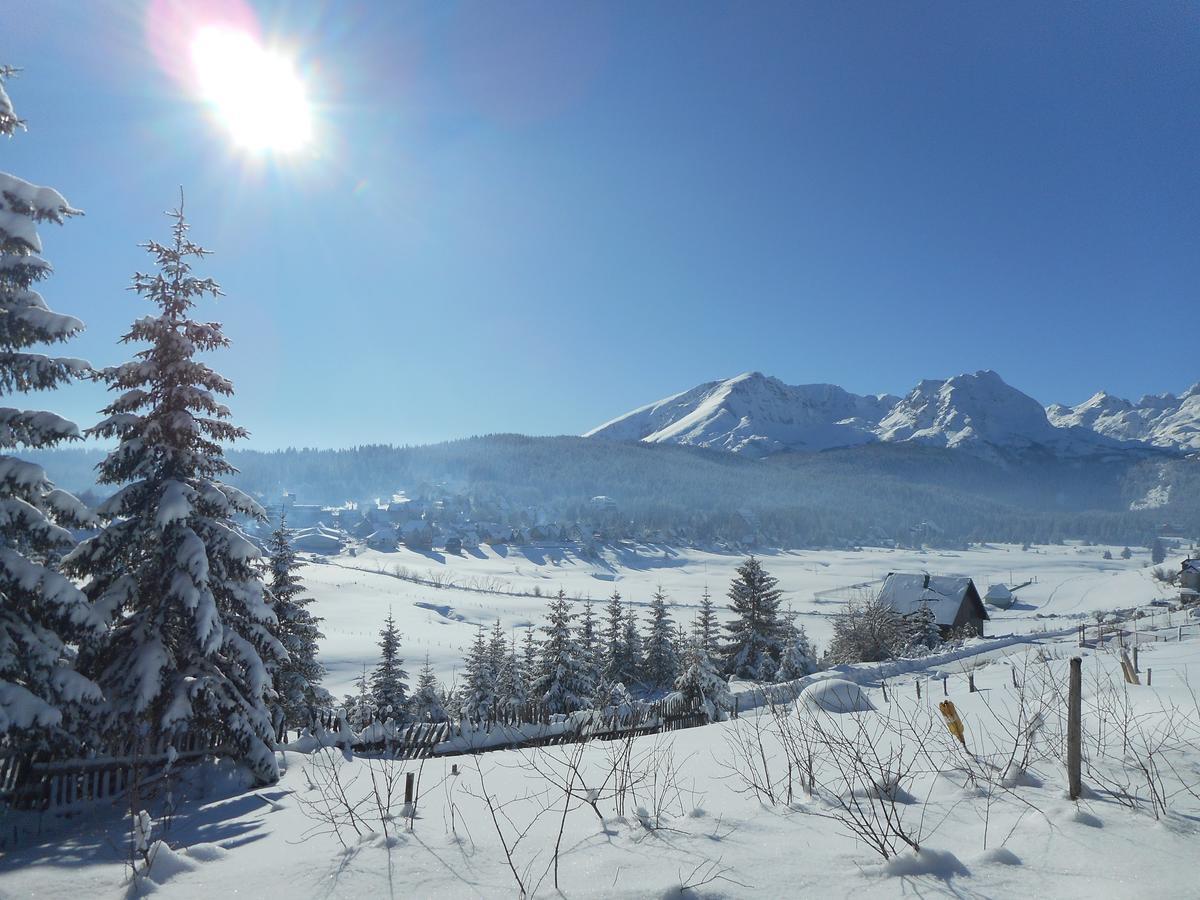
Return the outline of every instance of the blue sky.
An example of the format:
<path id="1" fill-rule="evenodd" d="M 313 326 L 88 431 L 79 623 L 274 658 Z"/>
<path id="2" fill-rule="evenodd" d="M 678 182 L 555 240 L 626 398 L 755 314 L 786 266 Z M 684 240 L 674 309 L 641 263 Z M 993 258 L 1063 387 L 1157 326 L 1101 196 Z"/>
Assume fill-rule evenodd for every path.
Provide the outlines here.
<path id="1" fill-rule="evenodd" d="M 229 295 L 202 315 L 223 321 L 234 344 L 215 364 L 237 384 L 234 412 L 259 447 L 424 442 L 487 432 L 577 433 L 640 404 L 712 379 L 757 369 L 792 383 L 833 382 L 855 391 L 904 393 L 920 379 L 991 367 L 1042 402 L 1079 402 L 1100 387 L 1125 396 L 1181 389 L 1200 379 L 1193 326 L 1200 273 L 1200 11 L 1198 3 L 469 3 L 250 2 L 266 36 L 294 48 L 317 109 L 318 139 L 311 152 L 273 161 L 245 157 L 149 50 L 146 4 L 124 0 L 7 0 L 0 58 L 25 70 L 8 88 L 30 131 L 0 146 L 0 169 L 58 188 L 88 215 L 43 235 L 56 274 L 43 291 L 52 307 L 85 318 L 89 331 L 69 351 L 102 365 L 128 358 L 115 341 L 144 305 L 124 287 L 147 259 L 136 243 L 167 234 L 162 212 L 184 185 L 194 236 L 215 252 L 205 267 Z M 90 425 L 104 396 L 94 385 L 65 389 L 44 404 Z M 219 0 L 214 12 L 248 0 Z"/>

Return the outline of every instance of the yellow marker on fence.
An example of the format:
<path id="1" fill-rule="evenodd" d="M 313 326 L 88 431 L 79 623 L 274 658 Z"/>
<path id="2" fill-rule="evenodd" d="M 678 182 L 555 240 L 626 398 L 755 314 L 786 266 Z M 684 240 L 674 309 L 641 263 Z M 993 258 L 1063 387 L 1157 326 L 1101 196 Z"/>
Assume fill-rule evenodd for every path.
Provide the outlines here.
<path id="1" fill-rule="evenodd" d="M 945 719 L 948 730 L 965 748 L 965 740 L 964 727 L 953 703 L 948 700 L 943 700 L 939 705 L 939 709 Z"/>

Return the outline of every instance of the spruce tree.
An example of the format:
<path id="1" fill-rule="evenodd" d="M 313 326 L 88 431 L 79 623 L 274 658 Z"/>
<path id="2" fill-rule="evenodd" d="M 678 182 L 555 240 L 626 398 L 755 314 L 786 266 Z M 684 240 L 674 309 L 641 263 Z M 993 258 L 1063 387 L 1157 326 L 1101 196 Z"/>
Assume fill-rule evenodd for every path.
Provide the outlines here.
<path id="1" fill-rule="evenodd" d="M 370 677 L 371 700 L 379 717 L 384 720 L 392 718 L 399 722 L 405 718 L 408 699 L 407 673 L 403 668 L 403 660 L 400 655 L 400 638 L 391 610 L 379 633 L 380 660 Z"/>
<path id="2" fill-rule="evenodd" d="M 1166 549 L 1161 539 L 1155 537 L 1151 547 L 1151 557 L 1152 563 L 1156 565 L 1164 562 L 1166 557 Z"/>
<path id="3" fill-rule="evenodd" d="M 942 642 L 940 629 L 936 622 L 936 617 L 929 603 L 923 601 L 916 610 L 905 618 L 903 626 L 907 636 L 907 652 L 911 655 L 921 655 L 939 646 Z"/>
<path id="4" fill-rule="evenodd" d="M 718 624 L 715 612 L 715 607 L 707 585 L 702 595 L 694 625 L 695 636 L 707 653 L 711 655 L 716 653 L 718 648 Z"/>
<path id="5" fill-rule="evenodd" d="M 750 556 L 737 570 L 737 577 L 732 581 L 727 595 L 731 602 L 728 607 L 734 614 L 734 621 L 724 625 L 729 638 L 724 648 L 725 668 L 728 673 L 753 680 L 763 680 L 772 676 L 776 670 L 785 636 L 785 625 L 781 620 L 778 609 L 782 592 L 776 588 L 777 580 L 766 572 L 757 558 Z"/>
<path id="6" fill-rule="evenodd" d="M 50 412 L 11 408 L 0 398 L 0 735 L 24 749 L 73 748 L 80 731 L 77 715 L 100 701 L 100 688 L 75 670 L 72 644 L 92 642 L 103 630 L 104 622 L 73 583 L 57 571 L 59 558 L 75 544 L 68 527 L 91 524 L 92 516 L 72 495 L 54 488 L 41 467 L 6 454 L 16 447 L 46 448 L 81 437 L 76 425 Z M 63 342 L 84 329 L 79 319 L 52 312 L 34 286 L 50 274 L 36 226 L 44 222 L 60 223 L 79 213 L 57 192 L 0 172 L 0 395 L 54 389 L 88 370 L 84 361 L 26 352 L 31 346 Z M 0 65 L 0 135 L 9 136 L 22 127 L 3 85 L 16 71 Z"/>
<path id="7" fill-rule="evenodd" d="M 497 679 L 497 706 L 511 713 L 521 710 L 528 701 L 528 685 L 514 639 L 510 650 L 502 662 Z"/>
<path id="8" fill-rule="evenodd" d="M 680 672 L 674 683 L 675 690 L 683 694 L 686 700 L 702 707 L 710 720 L 716 720 L 724 717 L 724 712 L 732 708 L 732 701 L 727 682 L 722 678 L 707 651 L 697 638 L 687 644 Z"/>
<path id="9" fill-rule="evenodd" d="M 237 517 L 265 520 L 264 510 L 248 496 L 218 480 L 234 471 L 223 455 L 221 443 L 246 437 L 245 430 L 229 422 L 230 411 L 218 398 L 233 394 L 232 384 L 196 357 L 228 345 L 220 325 L 190 318 L 198 299 L 221 294 L 215 280 L 195 276 L 190 265 L 207 252 L 190 240 L 181 205 L 173 212 L 172 241 L 144 245 L 156 262 L 157 272 L 135 274 L 132 288 L 156 306 L 156 313 L 137 319 L 122 340 L 149 344 L 131 362 L 103 370 L 99 375 L 118 396 L 103 411 L 106 417 L 88 432 L 118 444 L 98 466 L 99 482 L 119 488 L 99 509 L 105 527 L 73 551 L 64 564 L 86 582 L 83 590 L 112 624 L 102 640 L 81 652 L 80 665 L 102 686 L 107 702 L 102 727 L 119 736 L 138 739 L 142 751 L 197 728 L 246 764 L 262 783 L 277 780 L 271 719 L 264 696 L 271 686 L 267 662 L 285 653 L 269 629 L 277 624 L 264 588 L 258 549 L 237 526 Z"/>
<path id="10" fill-rule="evenodd" d="M 793 628 L 784 648 L 775 677 L 777 681 L 783 682 L 796 680 L 817 671 L 819 665 L 816 654 L 803 625 Z"/>
<path id="11" fill-rule="evenodd" d="M 547 622 L 541 629 L 544 635 L 542 643 L 538 674 L 532 686 L 532 695 L 545 704 L 550 713 L 568 713 L 588 706 L 594 686 L 587 683 L 586 671 L 581 659 L 571 623 L 575 617 L 564 591 L 560 589 L 548 607 Z"/>
<path id="12" fill-rule="evenodd" d="M 437 681 L 427 654 L 424 663 L 419 671 L 416 687 L 410 701 L 411 717 L 418 722 L 445 722 L 447 718 L 442 699 L 442 690 Z"/>
<path id="13" fill-rule="evenodd" d="M 673 621 L 667 608 L 666 597 L 660 585 L 652 596 L 650 607 L 650 624 L 645 643 L 644 660 L 642 670 L 646 683 L 653 689 L 666 689 L 672 685 L 678 674 L 679 664 L 674 645 Z"/>
<path id="14" fill-rule="evenodd" d="M 596 686 L 603 678 L 600 658 L 601 654 L 601 642 L 592 602 L 589 598 L 584 601 L 584 611 L 580 618 L 578 633 L 578 640 L 581 662 L 584 669 L 584 678 L 591 687 L 590 692 L 594 692 Z"/>
<path id="15" fill-rule="evenodd" d="M 610 684 L 622 682 L 625 676 L 625 662 L 627 658 L 625 639 L 625 612 L 620 593 L 614 590 L 605 606 L 601 638 L 602 644 L 602 655 L 601 666 L 603 679 Z"/>
<path id="16" fill-rule="evenodd" d="M 636 684 L 642 680 L 642 662 L 644 655 L 644 645 L 639 626 L 637 614 L 632 604 L 626 603 L 622 655 L 620 668 L 621 674 L 619 682 L 628 687 Z"/>
<path id="17" fill-rule="evenodd" d="M 463 719 L 475 723 L 492 720 L 496 698 L 496 675 L 493 669 L 487 640 L 482 624 L 477 629 L 476 637 L 464 662 L 464 677 L 460 695 L 460 713 Z"/>
<path id="18" fill-rule="evenodd" d="M 495 678 L 497 676 L 508 654 L 508 643 L 499 619 L 497 618 L 491 631 L 488 646 L 488 660 Z"/>
<path id="19" fill-rule="evenodd" d="M 319 628 L 320 618 L 314 617 L 307 608 L 313 601 L 311 597 L 304 597 L 305 588 L 301 579 L 296 573 L 302 564 L 291 545 L 291 533 L 287 527 L 285 516 L 281 513 L 278 527 L 273 531 L 267 543 L 268 586 L 277 622 L 273 632 L 287 652 L 287 658 L 276 661 L 271 667 L 272 681 L 276 697 L 275 702 L 285 721 L 296 724 L 308 721 L 312 708 L 327 701 L 328 693 L 319 685 L 326 671 L 317 658 L 319 640 L 324 637 Z"/>
<path id="20" fill-rule="evenodd" d="M 522 672 L 526 685 L 531 685 L 537 674 L 540 661 L 540 651 L 535 636 L 535 627 L 531 625 L 526 628 L 522 649 Z"/>

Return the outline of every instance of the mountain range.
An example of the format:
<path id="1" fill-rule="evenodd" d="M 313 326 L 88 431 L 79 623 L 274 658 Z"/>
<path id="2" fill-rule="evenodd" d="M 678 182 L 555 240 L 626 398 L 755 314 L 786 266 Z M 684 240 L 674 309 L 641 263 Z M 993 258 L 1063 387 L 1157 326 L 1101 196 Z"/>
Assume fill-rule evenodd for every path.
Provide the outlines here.
<path id="1" fill-rule="evenodd" d="M 990 459 L 1037 453 L 1058 458 L 1094 457 L 1115 454 L 1200 450 L 1200 383 L 1178 398 L 1170 394 L 1142 398 L 1137 404 L 1101 392 L 1077 407 L 1045 406 L 1004 381 L 995 371 L 984 370 L 940 380 L 924 380 L 903 398 L 888 394 L 857 395 L 831 384 L 790 385 L 756 372 L 707 383 L 639 408 L 588 431 L 584 436 L 656 444 L 670 443 L 728 451 L 761 457 L 781 452 L 812 452 L 872 443 L 907 443 L 962 450 Z"/>

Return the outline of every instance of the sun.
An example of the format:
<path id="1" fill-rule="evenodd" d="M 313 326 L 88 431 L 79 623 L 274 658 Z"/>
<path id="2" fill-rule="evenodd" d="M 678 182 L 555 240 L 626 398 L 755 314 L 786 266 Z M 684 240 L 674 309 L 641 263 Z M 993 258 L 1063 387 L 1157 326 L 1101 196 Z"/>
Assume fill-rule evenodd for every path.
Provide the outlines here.
<path id="1" fill-rule="evenodd" d="M 191 43 L 191 58 L 200 94 L 238 146 L 248 151 L 289 153 L 301 149 L 311 141 L 313 134 L 312 114 L 304 85 L 288 59 L 262 46 L 248 32 L 222 27 L 207 27 L 199 30 Z"/>

